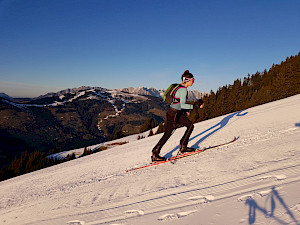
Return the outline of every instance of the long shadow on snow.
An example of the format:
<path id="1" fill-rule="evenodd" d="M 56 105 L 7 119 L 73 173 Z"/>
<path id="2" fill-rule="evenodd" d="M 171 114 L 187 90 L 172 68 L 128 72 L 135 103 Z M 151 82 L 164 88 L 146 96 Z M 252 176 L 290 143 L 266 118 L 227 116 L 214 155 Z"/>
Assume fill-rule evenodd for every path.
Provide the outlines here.
<path id="1" fill-rule="evenodd" d="M 195 149 L 199 147 L 199 144 L 209 137 L 217 132 L 226 126 L 231 119 L 236 116 L 241 117 L 239 116 L 244 116 L 248 114 L 248 112 L 241 113 L 246 110 L 243 110 L 236 112 L 229 115 L 222 119 L 220 122 L 206 130 L 189 139 L 189 141 L 191 141 L 206 133 L 207 132 L 212 131 L 203 137 L 192 146 L 191 147 L 195 148 Z M 174 152 L 180 148 L 180 145 L 178 145 L 171 151 L 164 156 L 167 158 L 168 158 L 172 157 L 173 153 Z"/>
<path id="2" fill-rule="evenodd" d="M 288 206 L 286 204 L 282 197 L 279 194 L 275 187 L 272 187 L 272 190 L 267 199 L 265 203 L 266 206 L 267 201 L 270 201 L 270 205 L 271 211 L 266 209 L 266 207 L 262 207 L 258 205 L 256 201 L 254 199 L 250 198 L 246 200 L 245 204 L 250 206 L 249 207 L 248 220 L 249 224 L 253 224 L 255 223 L 257 218 L 256 213 L 257 211 L 263 213 L 267 218 L 271 218 L 279 224 L 284 224 L 288 225 L 292 221 L 287 222 L 286 222 L 274 215 L 275 213 L 276 207 L 282 206 L 285 211 L 285 214 L 289 216 L 291 220 L 297 225 L 299 225 L 299 223 Z M 276 200 L 278 203 L 280 204 L 276 204 Z"/>

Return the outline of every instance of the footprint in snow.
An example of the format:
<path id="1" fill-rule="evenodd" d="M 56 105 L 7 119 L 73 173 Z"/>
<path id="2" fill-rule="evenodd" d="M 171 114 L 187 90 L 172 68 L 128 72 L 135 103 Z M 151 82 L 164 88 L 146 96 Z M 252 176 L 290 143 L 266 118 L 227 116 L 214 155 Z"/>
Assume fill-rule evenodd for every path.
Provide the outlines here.
<path id="1" fill-rule="evenodd" d="M 278 132 L 282 133 L 286 133 L 291 132 L 298 130 L 298 128 L 291 128 L 284 130 Z"/>
<path id="2" fill-rule="evenodd" d="M 159 217 L 158 220 L 160 221 L 164 221 L 168 220 L 177 219 L 178 217 L 174 214 L 166 214 L 164 215 Z"/>
<path id="3" fill-rule="evenodd" d="M 181 212 L 177 213 L 178 218 L 184 217 L 192 214 L 198 211 L 199 210 L 190 210 L 192 211 Z"/>
<path id="4" fill-rule="evenodd" d="M 85 222 L 84 221 L 75 220 L 67 222 L 68 225 L 85 225 Z"/>
<path id="5" fill-rule="evenodd" d="M 260 180 L 265 180 L 269 179 L 282 180 L 286 179 L 288 177 L 285 175 L 272 175 L 268 176 L 263 176 L 257 179 Z"/>
<path id="6" fill-rule="evenodd" d="M 268 195 L 272 193 L 272 189 L 268 189 L 270 190 L 265 190 L 257 192 L 250 194 L 244 195 L 238 198 L 239 201 L 247 201 L 249 199 L 255 199 L 263 197 Z M 282 188 L 276 188 L 276 190 L 280 190 Z"/>
<path id="7" fill-rule="evenodd" d="M 192 211 L 180 212 L 176 214 L 167 214 L 163 215 L 158 218 L 159 221 L 163 221 L 175 219 L 181 218 L 192 214 L 198 211 L 199 210 L 190 210 Z"/>
<path id="8" fill-rule="evenodd" d="M 187 199 L 189 200 L 196 201 L 200 201 L 200 203 L 205 203 L 210 202 L 216 199 L 215 198 L 215 197 L 211 195 L 206 195 L 208 196 L 194 196 Z"/>
<path id="9" fill-rule="evenodd" d="M 297 212 L 300 212 L 300 204 L 298 204 L 293 207 L 291 209 Z"/>
<path id="10" fill-rule="evenodd" d="M 144 211 L 142 210 L 129 210 L 124 212 L 126 217 L 128 218 L 132 217 L 143 216 L 144 215 Z"/>
<path id="11" fill-rule="evenodd" d="M 250 194 L 244 195 L 238 198 L 238 201 L 246 201 L 250 199 L 254 199 L 260 196 L 255 193 L 252 194 Z"/>

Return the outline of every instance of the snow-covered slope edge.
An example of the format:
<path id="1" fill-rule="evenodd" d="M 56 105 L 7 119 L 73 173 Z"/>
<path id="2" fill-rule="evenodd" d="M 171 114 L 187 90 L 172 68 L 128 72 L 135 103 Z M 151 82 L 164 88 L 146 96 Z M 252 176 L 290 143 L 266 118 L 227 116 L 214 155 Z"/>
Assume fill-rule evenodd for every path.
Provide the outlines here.
<path id="1" fill-rule="evenodd" d="M 300 198 L 299 193 L 300 175 L 300 137 L 300 94 L 292 97 L 216 118 L 196 124 L 188 145 L 201 147 L 217 144 L 229 140 L 234 136 L 240 137 L 234 144 L 209 151 L 177 161 L 175 164 L 167 164 L 128 173 L 124 170 L 149 163 L 151 150 L 162 134 L 146 138 L 91 155 L 5 181 L 0 183 L 0 224 L 6 224 L 114 224 L 190 224 L 253 224 L 257 221 L 261 224 L 300 224 Z M 186 129 L 177 129 L 162 151 L 162 155 L 177 154 L 179 140 Z"/>

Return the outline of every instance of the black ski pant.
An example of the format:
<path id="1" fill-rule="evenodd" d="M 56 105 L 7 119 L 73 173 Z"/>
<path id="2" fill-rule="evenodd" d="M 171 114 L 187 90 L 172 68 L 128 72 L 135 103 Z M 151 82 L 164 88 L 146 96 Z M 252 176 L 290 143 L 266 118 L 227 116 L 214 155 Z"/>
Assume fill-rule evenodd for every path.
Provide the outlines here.
<path id="1" fill-rule="evenodd" d="M 167 120 L 164 134 L 157 144 L 153 149 L 152 152 L 157 155 L 159 154 L 162 148 L 167 141 L 173 133 L 174 130 L 180 125 L 187 127 L 187 128 L 183 136 L 180 141 L 180 145 L 186 147 L 191 134 L 194 128 L 194 126 L 192 122 L 188 119 L 185 112 L 181 110 L 177 110 L 171 107 L 170 107 L 167 112 Z"/>

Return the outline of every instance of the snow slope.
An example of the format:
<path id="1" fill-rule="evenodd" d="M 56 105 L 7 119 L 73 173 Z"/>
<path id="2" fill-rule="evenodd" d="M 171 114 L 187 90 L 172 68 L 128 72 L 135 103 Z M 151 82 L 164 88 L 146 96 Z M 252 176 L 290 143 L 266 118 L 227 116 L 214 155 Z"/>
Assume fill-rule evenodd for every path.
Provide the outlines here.
<path id="1" fill-rule="evenodd" d="M 196 124 L 188 145 L 204 147 L 225 142 L 237 136 L 238 140 L 230 145 L 214 149 L 179 160 L 174 164 L 169 163 L 126 173 L 125 170 L 147 164 L 150 160 L 151 150 L 162 134 L 138 140 L 132 138 L 127 144 L 28 174 L 5 181 L 0 183 L 0 225 L 37 224 L 83 224 L 87 225 L 98 224 L 147 224 L 160 224 L 164 225 L 183 224 L 193 225 L 206 224 L 220 225 L 235 224 L 300 224 L 300 105 L 300 94 L 292 97 L 216 118 Z M 162 155 L 175 155 L 178 149 L 178 143 L 186 128 L 182 128 L 176 131 L 162 150 Z"/>

